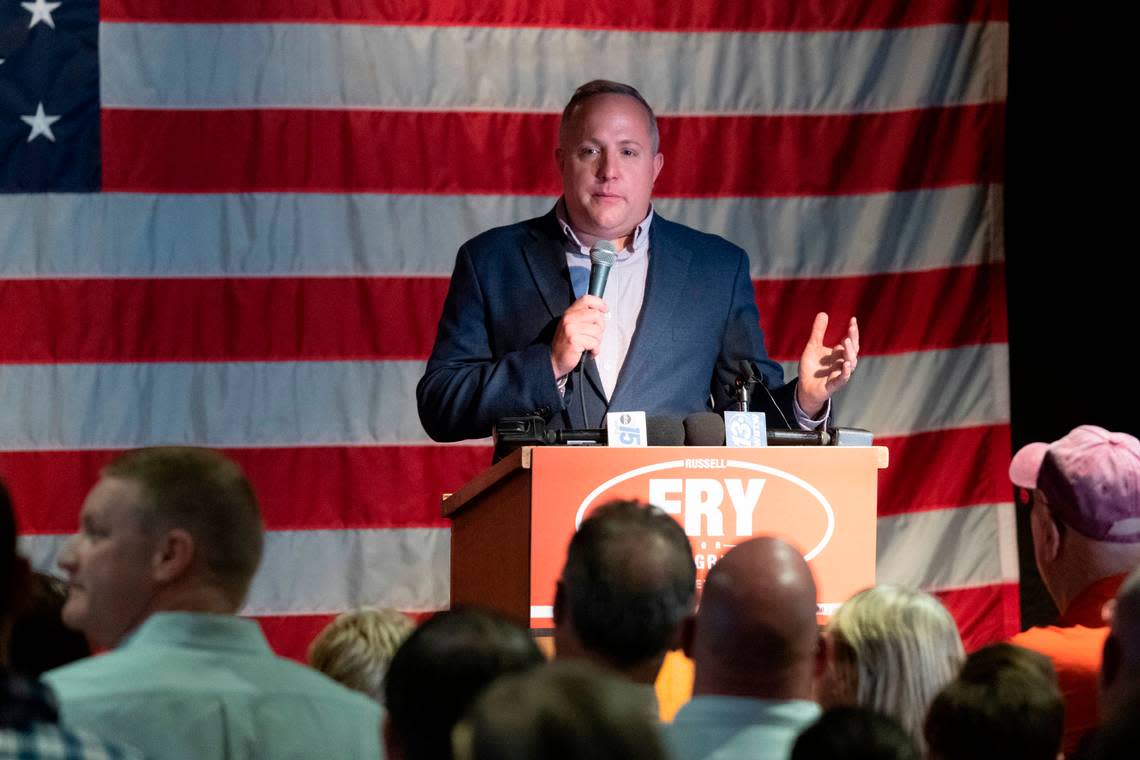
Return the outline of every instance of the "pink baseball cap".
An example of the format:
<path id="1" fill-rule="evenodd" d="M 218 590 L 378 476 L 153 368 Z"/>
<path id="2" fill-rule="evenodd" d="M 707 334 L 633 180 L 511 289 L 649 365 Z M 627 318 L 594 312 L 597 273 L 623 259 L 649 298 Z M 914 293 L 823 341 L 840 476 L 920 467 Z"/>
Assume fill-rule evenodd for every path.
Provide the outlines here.
<path id="1" fill-rule="evenodd" d="M 1009 470 L 1010 479 L 1017 486 L 1044 492 L 1054 516 L 1085 536 L 1095 540 L 1123 543 L 1140 542 L 1140 441 L 1130 435 L 1112 432 L 1096 426 L 1082 425 L 1053 443 L 1031 443 L 1022 448 L 1012 459 Z"/>

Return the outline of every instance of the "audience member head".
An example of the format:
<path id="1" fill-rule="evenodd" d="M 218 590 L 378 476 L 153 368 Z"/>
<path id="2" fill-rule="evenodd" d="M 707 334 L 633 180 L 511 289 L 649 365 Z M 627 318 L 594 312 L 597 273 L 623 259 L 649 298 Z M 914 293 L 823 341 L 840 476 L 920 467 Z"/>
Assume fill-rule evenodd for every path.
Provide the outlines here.
<path id="1" fill-rule="evenodd" d="M 845 602 L 828 622 L 829 664 L 819 686 L 819 700 L 826 707 L 855 704 L 871 708 L 892 716 L 921 743 L 923 720 L 933 696 L 955 676 L 965 656 L 959 633 L 953 618 L 939 601 L 925 592 L 902 587 L 883 585 L 864 590 Z"/>
<path id="2" fill-rule="evenodd" d="M 929 746 L 929 757 L 935 760 L 1007 760 L 1014 757 L 1026 760 L 1055 760 L 1060 750 L 1063 731 L 1064 705 L 1051 661 L 1042 654 L 1007 643 L 999 643 L 978 650 L 968 657 L 959 674 L 933 700 L 924 727 L 925 738 Z"/>
<path id="3" fill-rule="evenodd" d="M 642 683 L 653 683 L 668 650 L 676 647 L 679 624 L 693 612 L 696 573 L 690 542 L 678 522 L 658 507 L 630 501 L 614 501 L 598 507 L 580 526 L 570 542 L 566 562 L 557 588 L 554 609 L 556 649 L 559 657 L 584 657 Z"/>
<path id="4" fill-rule="evenodd" d="M 0 480 L 0 664 L 6 664 L 8 659 L 8 647 L 11 627 L 14 619 L 22 610 L 26 602 L 30 569 L 27 562 L 17 551 L 17 528 L 13 505 L 5 484 Z"/>
<path id="5" fill-rule="evenodd" d="M 780 539 L 760 536 L 741 543 L 730 550 L 709 570 L 696 617 L 685 624 L 682 636 L 684 650 L 695 661 L 694 695 L 722 695 L 774 699 L 810 699 L 813 679 L 824 664 L 824 654 L 816 618 L 816 588 L 810 570 L 799 551 Z"/>
<path id="6" fill-rule="evenodd" d="M 921 755 L 913 736 L 893 717 L 866 707 L 848 706 L 833 708 L 825 712 L 817 722 L 805 730 L 796 741 L 789 760 L 921 760 Z"/>
<path id="7" fill-rule="evenodd" d="M 29 601 L 22 613 L 17 616 L 12 627 L 9 652 L 9 668 L 28 677 L 37 678 L 43 673 L 89 656 L 91 649 L 85 635 L 64 625 L 62 618 L 62 610 L 67 597 L 66 583 L 48 574 L 36 572 L 31 575 Z"/>
<path id="8" fill-rule="evenodd" d="M 1120 716 L 1123 706 L 1140 698 L 1140 565 L 1130 573 L 1120 588 L 1112 608 L 1110 633 L 1105 642 L 1101 670 L 1101 691 L 1099 704 L 1102 717 L 1108 720 Z"/>
<path id="9" fill-rule="evenodd" d="M 1012 483 L 1032 492 L 1031 528 L 1035 559 L 1045 586 L 1062 613 L 1084 589 L 1102 578 L 1127 572 L 1140 563 L 1140 441 L 1131 435 L 1110 432 L 1100 427 L 1084 424 L 1053 443 L 1032 443 L 1022 448 L 1012 459 L 1009 472 Z"/>
<path id="10" fill-rule="evenodd" d="M 1073 756 L 1082 760 L 1133 760 L 1137 755 L 1137 747 L 1140 747 L 1140 722 L 1136 719 L 1140 714 L 1140 692 L 1133 691 L 1131 695 L 1115 704 L 1100 726 L 1094 731 L 1087 734 L 1084 741 Z"/>
<path id="11" fill-rule="evenodd" d="M 522 673 L 506 676 L 494 683 L 479 697 L 466 717 L 452 733 L 456 760 L 529 760 L 533 758 L 548 760 L 666 760 L 667 756 L 652 717 L 646 713 L 644 701 L 636 686 L 627 680 L 613 677 L 584 661 L 558 661 Z"/>
<path id="12" fill-rule="evenodd" d="M 383 704 L 384 680 L 389 664 L 397 649 L 414 628 L 414 623 L 407 615 L 391 609 L 363 609 L 341 614 L 324 628 L 312 642 L 308 651 L 309 665 L 348 687 L 365 694 Z"/>
<path id="13" fill-rule="evenodd" d="M 397 650 L 389 666 L 384 689 L 387 714 L 384 734 L 389 758 L 409 760 L 430 760 L 450 758 L 450 731 L 481 690 L 501 675 L 526 670 L 542 662 L 543 658 L 528 632 L 491 613 L 469 609 L 458 609 L 438 613 L 415 629 Z"/>
<path id="14" fill-rule="evenodd" d="M 234 613 L 242 604 L 263 550 L 262 524 L 254 493 L 238 465 L 217 451 L 186 447 L 162 447 L 128 451 L 110 463 L 86 498 L 80 516 L 80 529 L 62 551 L 58 564 L 68 574 L 69 592 L 63 611 L 64 621 L 104 647 L 113 647 L 154 612 L 169 610 Z"/>

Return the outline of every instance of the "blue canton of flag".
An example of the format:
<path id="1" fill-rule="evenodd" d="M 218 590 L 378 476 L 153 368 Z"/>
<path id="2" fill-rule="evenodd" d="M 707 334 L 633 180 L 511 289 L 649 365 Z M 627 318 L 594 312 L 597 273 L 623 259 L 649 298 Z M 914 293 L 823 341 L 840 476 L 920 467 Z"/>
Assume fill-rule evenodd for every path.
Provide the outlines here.
<path id="1" fill-rule="evenodd" d="M 100 119 L 98 48 L 99 5 L 97 0 L 36 0 L 28 2 L 4 2 L 0 8 L 0 192 L 80 192 L 100 190 Z"/>

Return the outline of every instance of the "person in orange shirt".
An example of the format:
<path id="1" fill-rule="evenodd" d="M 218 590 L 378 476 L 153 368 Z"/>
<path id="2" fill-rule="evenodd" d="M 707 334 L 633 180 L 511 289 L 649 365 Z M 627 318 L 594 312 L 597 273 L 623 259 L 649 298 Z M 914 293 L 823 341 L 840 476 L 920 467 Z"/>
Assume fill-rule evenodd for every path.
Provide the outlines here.
<path id="1" fill-rule="evenodd" d="M 1140 442 L 1135 437 L 1084 424 L 1056 442 L 1028 444 L 1014 456 L 1010 466 L 1010 481 L 1032 492 L 1031 528 L 1036 563 L 1046 588 L 1061 613 L 1056 625 L 1032 628 L 1013 637 L 1010 642 L 1046 654 L 1052 659 L 1066 704 L 1063 750 L 1072 753 L 1083 735 L 1097 724 L 1098 679 L 1102 652 L 1108 630 L 1101 610 L 1114 597 L 1128 572 L 1140 563 Z"/>

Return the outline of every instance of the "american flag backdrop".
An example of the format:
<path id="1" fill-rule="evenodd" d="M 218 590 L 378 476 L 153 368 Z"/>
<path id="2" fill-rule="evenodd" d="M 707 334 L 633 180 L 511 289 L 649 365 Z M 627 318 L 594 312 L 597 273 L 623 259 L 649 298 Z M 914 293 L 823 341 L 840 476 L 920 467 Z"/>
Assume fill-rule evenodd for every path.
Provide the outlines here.
<path id="1" fill-rule="evenodd" d="M 840 424 L 871 429 L 892 458 L 880 481 L 878 579 L 936 590 L 958 619 L 969 647 L 1018 629 L 1016 537 L 1006 469 L 1010 454 L 1008 355 L 1002 238 L 1002 194 L 1008 0 L 696 0 L 498 1 L 326 0 L 1 0 L 0 22 L 0 473 L 14 492 L 28 555 L 49 568 L 102 464 L 123 448 L 162 444 L 206 445 L 226 450 L 244 466 L 260 494 L 268 530 L 266 554 L 244 612 L 259 618 L 277 650 L 296 657 L 332 614 L 362 604 L 427 613 L 448 603 L 448 531 L 438 501 L 490 463 L 489 444 L 433 445 L 420 428 L 414 398 L 459 244 L 486 228 L 545 213 L 560 191 L 552 156 L 560 108 L 578 84 L 599 77 L 634 83 L 659 112 L 665 166 L 656 188 L 656 207 L 664 216 L 724 236 L 748 250 L 768 349 L 791 377 L 815 310 L 829 311 L 835 331 L 852 314 L 863 328 L 859 374 L 837 398 Z"/>

